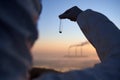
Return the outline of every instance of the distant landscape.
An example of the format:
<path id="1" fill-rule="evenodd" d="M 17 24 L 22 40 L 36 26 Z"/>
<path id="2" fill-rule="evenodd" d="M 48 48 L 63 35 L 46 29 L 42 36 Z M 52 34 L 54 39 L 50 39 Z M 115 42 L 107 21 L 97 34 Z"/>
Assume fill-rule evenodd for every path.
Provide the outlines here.
<path id="1" fill-rule="evenodd" d="M 66 57 L 63 55 L 48 54 L 42 54 L 38 53 L 34 55 L 34 66 L 38 67 L 42 67 L 46 68 L 53 69 L 60 71 L 67 71 L 71 70 L 82 69 L 90 67 L 92 67 L 96 64 L 100 62 L 97 56 L 95 55 L 87 56 L 79 57 L 81 56 L 76 57 L 72 56 L 74 57 Z"/>

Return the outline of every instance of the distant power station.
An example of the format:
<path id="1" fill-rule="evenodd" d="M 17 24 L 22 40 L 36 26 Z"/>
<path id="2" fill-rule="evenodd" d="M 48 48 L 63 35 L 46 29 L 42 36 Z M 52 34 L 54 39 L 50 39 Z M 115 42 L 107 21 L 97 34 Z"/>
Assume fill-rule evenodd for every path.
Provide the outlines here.
<path id="1" fill-rule="evenodd" d="M 83 57 L 84 56 L 83 53 L 82 47 L 90 43 L 88 41 L 84 41 L 86 42 L 83 42 L 79 44 L 70 45 L 68 48 L 68 54 L 64 57 Z M 74 55 L 70 55 L 72 54 L 71 51 L 72 48 L 76 48 L 75 49 Z M 78 51 L 77 48 L 80 47 L 80 55 L 78 55 Z"/>

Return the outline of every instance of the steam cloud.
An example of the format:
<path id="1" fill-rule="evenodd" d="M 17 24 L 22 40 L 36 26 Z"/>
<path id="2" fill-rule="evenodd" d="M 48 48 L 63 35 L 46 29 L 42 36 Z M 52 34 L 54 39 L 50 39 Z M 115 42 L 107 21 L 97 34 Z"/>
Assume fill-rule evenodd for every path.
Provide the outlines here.
<path id="1" fill-rule="evenodd" d="M 90 42 L 86 41 L 84 42 L 83 42 L 79 44 L 70 45 L 69 48 L 82 46 L 89 44 L 89 43 Z"/>

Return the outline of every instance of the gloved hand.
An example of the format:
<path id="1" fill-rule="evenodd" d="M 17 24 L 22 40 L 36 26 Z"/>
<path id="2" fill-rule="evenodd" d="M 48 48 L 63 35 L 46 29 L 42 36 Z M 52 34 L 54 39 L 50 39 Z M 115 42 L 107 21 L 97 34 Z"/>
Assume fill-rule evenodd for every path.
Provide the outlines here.
<path id="1" fill-rule="evenodd" d="M 59 15 L 59 18 L 62 19 L 66 19 L 66 18 L 71 20 L 72 21 L 76 21 L 77 20 L 77 16 L 82 12 L 84 12 L 76 6 L 73 7 L 64 12 L 63 14 Z"/>

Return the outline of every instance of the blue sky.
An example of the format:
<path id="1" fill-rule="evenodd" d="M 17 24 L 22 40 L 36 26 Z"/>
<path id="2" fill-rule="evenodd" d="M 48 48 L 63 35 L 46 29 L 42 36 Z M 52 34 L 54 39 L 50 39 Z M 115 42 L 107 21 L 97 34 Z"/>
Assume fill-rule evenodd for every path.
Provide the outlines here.
<path id="1" fill-rule="evenodd" d="M 79 28 L 76 22 L 72 22 L 66 19 L 64 20 L 62 20 L 63 32 L 64 33 L 60 34 L 58 29 L 59 29 L 59 20 L 58 16 L 66 10 L 74 6 L 78 6 L 79 8 L 83 10 L 90 9 L 97 11 L 104 14 L 105 15 L 113 22 L 114 22 L 116 26 L 120 29 L 120 0 L 42 0 L 43 10 L 42 8 L 42 13 L 38 22 L 38 28 L 40 36 L 36 44 L 35 43 L 35 48 L 37 47 L 44 48 L 55 47 L 56 45 L 59 46 L 60 44 L 66 47 L 67 47 L 72 44 L 82 42 L 86 40 L 86 39 Z"/>

